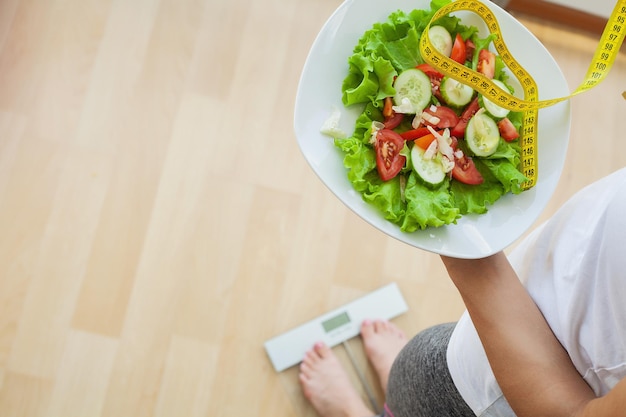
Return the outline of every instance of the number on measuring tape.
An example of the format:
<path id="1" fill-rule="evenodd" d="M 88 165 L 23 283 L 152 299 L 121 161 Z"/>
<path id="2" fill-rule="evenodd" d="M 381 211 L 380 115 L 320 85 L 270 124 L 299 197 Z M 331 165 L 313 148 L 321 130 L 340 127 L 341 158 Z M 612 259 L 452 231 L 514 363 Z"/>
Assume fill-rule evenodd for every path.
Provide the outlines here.
<path id="1" fill-rule="evenodd" d="M 481 94 L 489 96 L 491 101 L 497 101 L 501 107 L 511 110 L 524 112 L 524 120 L 521 133 L 522 154 L 521 171 L 529 180 L 522 185 L 523 190 L 536 185 L 537 175 L 537 143 L 536 138 L 538 122 L 538 110 L 562 102 L 594 87 L 605 78 L 609 72 L 623 42 L 626 30 L 626 0 L 618 0 L 616 5 L 607 23 L 598 46 L 585 77 L 578 87 L 569 96 L 539 100 L 537 86 L 534 80 L 509 52 L 502 37 L 497 20 L 489 8 L 478 0 L 465 0 L 453 2 L 443 7 L 435 14 L 425 30 L 427 32 L 431 23 L 448 14 L 461 10 L 474 12 L 484 21 L 491 33 L 497 35 L 493 45 L 506 66 L 519 81 L 524 93 L 524 98 L 518 98 L 494 85 L 488 78 L 440 54 L 431 44 L 428 36 L 421 36 L 419 45 L 421 53 L 426 62 L 436 67 L 440 72 L 464 84 L 469 85 Z"/>

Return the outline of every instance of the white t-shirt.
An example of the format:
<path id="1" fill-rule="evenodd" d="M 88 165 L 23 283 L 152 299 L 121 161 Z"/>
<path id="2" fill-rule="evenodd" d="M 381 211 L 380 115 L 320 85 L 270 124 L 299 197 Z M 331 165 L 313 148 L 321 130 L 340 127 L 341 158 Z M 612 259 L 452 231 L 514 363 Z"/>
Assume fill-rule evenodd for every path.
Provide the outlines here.
<path id="1" fill-rule="evenodd" d="M 570 199 L 552 218 L 537 229 L 516 248 L 509 258 L 519 277 L 542 312 L 557 338 L 566 349 L 576 368 L 598 396 L 604 395 L 626 375 L 626 169 L 622 169 L 587 187 Z M 462 396 L 477 416 L 514 416 L 494 377 L 475 329 L 467 312 L 462 317 L 452 335 L 447 352 L 448 365 L 454 382 Z"/>

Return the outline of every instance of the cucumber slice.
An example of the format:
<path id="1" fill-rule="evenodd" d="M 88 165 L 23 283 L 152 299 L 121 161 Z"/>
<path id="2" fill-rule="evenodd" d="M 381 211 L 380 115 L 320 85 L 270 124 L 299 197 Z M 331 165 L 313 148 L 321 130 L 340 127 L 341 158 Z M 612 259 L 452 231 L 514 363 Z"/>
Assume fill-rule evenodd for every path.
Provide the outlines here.
<path id="1" fill-rule="evenodd" d="M 474 95 L 474 91 L 472 87 L 461 83 L 454 79 L 448 77 L 444 77 L 440 86 L 440 90 L 443 98 L 450 106 L 457 107 L 462 107 L 470 103 Z"/>
<path id="2" fill-rule="evenodd" d="M 428 33 L 429 38 L 434 47 L 443 55 L 449 57 L 451 53 L 453 44 L 452 36 L 444 27 L 440 26 L 433 26 L 429 28 Z"/>
<path id="3" fill-rule="evenodd" d="M 434 186 L 441 184 L 444 180 L 446 176 L 445 169 L 438 155 L 430 159 L 423 158 L 425 151 L 417 145 L 413 145 L 411 152 L 411 161 L 415 172 L 427 185 Z"/>
<path id="4" fill-rule="evenodd" d="M 422 111 L 430 102 L 432 94 L 430 79 L 423 71 L 415 68 L 410 68 L 400 73 L 395 80 L 394 85 L 396 92 L 393 99 L 396 106 L 401 106 L 403 98 L 407 98 L 411 103 L 413 107 L 413 113 L 417 114 Z"/>
<path id="5" fill-rule="evenodd" d="M 467 145 L 474 155 L 481 157 L 484 157 L 492 155 L 498 147 L 500 139 L 499 129 L 495 121 L 489 116 L 483 112 L 478 112 L 470 119 L 466 127 L 465 138 Z"/>
<path id="6" fill-rule="evenodd" d="M 509 114 L 510 110 L 504 108 L 499 106 L 488 99 L 483 95 L 482 97 L 483 101 L 483 105 L 486 110 L 493 116 L 497 118 L 504 118 Z M 506 92 L 509 92 L 509 90 L 504 83 L 496 79 L 492 79 L 491 81 Z"/>

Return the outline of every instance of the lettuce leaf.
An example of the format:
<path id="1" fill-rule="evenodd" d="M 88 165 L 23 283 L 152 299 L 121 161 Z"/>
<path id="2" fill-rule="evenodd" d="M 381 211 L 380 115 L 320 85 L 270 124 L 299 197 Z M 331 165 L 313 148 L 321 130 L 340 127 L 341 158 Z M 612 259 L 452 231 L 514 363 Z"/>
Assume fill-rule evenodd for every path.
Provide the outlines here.
<path id="1" fill-rule="evenodd" d="M 502 184 L 505 193 L 511 192 L 514 194 L 519 194 L 523 191 L 520 185 L 528 179 L 518 170 L 517 164 L 513 164 L 508 161 L 485 159 L 481 161 L 498 180 Z"/>
<path id="2" fill-rule="evenodd" d="M 411 232 L 428 227 L 437 227 L 456 222 L 460 215 L 460 209 L 455 206 L 453 197 L 448 190 L 450 180 L 448 179 L 441 185 L 434 189 L 423 186 L 419 181 L 416 174 L 412 172 L 410 175 L 406 185 L 405 196 L 407 203 L 406 215 L 400 227 L 403 232 Z"/>
<path id="3" fill-rule="evenodd" d="M 343 101 L 345 105 L 349 105 L 353 104 L 375 102 L 385 97 L 395 94 L 395 90 L 392 85 L 394 77 L 398 74 L 390 62 L 378 57 L 367 58 L 363 55 L 355 54 L 350 57 L 348 61 L 350 68 L 348 77 L 345 78 L 342 88 L 343 92 Z"/>
<path id="4" fill-rule="evenodd" d="M 462 215 L 470 213 L 481 214 L 488 212 L 488 206 L 492 204 L 500 198 L 504 194 L 504 189 L 495 176 L 483 165 L 479 159 L 473 159 L 476 167 L 484 178 L 484 183 L 477 185 L 470 185 L 462 183 L 458 181 L 452 181 L 450 188 L 450 192 L 454 199 L 455 204 L 459 209 Z"/>
<path id="5" fill-rule="evenodd" d="M 386 219 L 399 224 L 405 216 L 405 205 L 402 200 L 401 183 L 401 176 L 397 176 L 391 180 L 384 182 L 376 175 L 370 184 L 369 191 L 363 193 L 364 200 L 376 206 Z"/>
<path id="6" fill-rule="evenodd" d="M 340 147 L 345 154 L 344 159 L 344 165 L 348 170 L 347 176 L 356 191 L 364 192 L 370 188 L 370 179 L 367 174 L 376 169 L 375 152 L 373 148 L 365 145 L 359 140 L 353 136 L 349 138 L 336 140 L 336 145 Z"/>
<path id="7" fill-rule="evenodd" d="M 347 106 L 362 103 L 372 102 L 377 106 L 381 106 L 380 99 L 396 94 L 392 84 L 395 76 L 404 69 L 413 67 L 424 62 L 419 52 L 419 43 L 420 37 L 425 27 L 439 8 L 451 2 L 447 0 L 433 0 L 431 4 L 431 10 L 414 10 L 408 14 L 400 10 L 391 14 L 386 22 L 375 23 L 371 29 L 365 32 L 353 50 L 353 55 L 348 58 L 348 74 L 342 85 L 342 102 Z M 459 24 L 459 18 L 445 17 L 437 21 L 455 31 Z"/>

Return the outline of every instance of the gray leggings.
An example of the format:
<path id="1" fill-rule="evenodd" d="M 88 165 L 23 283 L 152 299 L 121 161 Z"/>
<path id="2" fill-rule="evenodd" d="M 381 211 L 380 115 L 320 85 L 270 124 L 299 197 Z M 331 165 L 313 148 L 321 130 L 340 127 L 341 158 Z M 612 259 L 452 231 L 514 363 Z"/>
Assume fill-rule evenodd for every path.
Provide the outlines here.
<path id="1" fill-rule="evenodd" d="M 384 417 L 475 417 L 474 413 L 464 401 L 454 385 L 448 369 L 446 355 L 448 343 L 455 325 L 454 323 L 448 323 L 429 328 L 419 333 L 403 348 L 393 364 L 389 378 Z"/>

